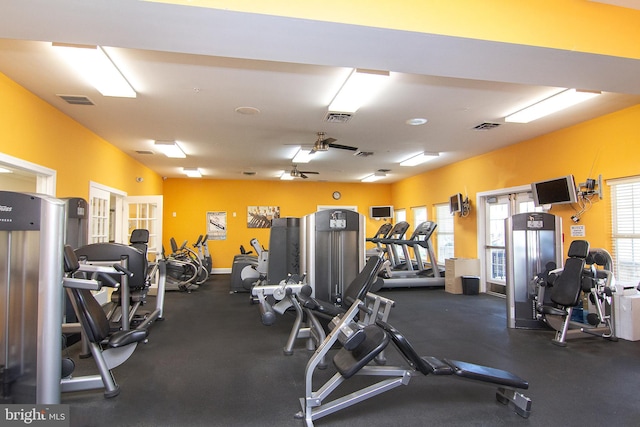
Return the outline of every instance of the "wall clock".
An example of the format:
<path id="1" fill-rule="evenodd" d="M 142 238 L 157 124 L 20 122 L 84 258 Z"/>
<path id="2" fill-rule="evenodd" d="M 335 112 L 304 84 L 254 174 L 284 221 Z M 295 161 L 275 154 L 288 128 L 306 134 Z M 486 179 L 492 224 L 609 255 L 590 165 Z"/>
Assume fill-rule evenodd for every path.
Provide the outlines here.
<path id="1" fill-rule="evenodd" d="M 341 197 L 341 193 L 338 191 L 334 191 L 332 195 L 333 199 L 335 200 L 339 200 Z"/>

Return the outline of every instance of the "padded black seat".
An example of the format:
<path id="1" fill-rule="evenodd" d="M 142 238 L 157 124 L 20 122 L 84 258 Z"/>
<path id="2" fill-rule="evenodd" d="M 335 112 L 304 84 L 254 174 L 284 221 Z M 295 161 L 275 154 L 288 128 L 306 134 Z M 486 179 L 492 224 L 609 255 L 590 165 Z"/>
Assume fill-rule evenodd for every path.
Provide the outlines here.
<path id="1" fill-rule="evenodd" d="M 333 359 L 334 364 L 338 372 L 346 379 L 354 375 L 363 367 L 373 360 L 389 343 L 389 336 L 383 329 L 375 325 L 369 325 L 364 327 L 365 337 L 364 341 L 354 349 L 349 351 L 342 347 L 336 354 Z"/>
<path id="2" fill-rule="evenodd" d="M 544 314 L 563 316 L 567 316 L 567 308 L 576 306 L 580 300 L 580 295 L 583 288 L 583 279 L 585 264 L 589 251 L 589 242 L 582 240 L 576 240 L 571 243 L 568 252 L 568 258 L 560 275 L 550 275 L 547 287 L 551 289 L 550 300 L 556 305 L 543 305 L 537 310 Z"/>

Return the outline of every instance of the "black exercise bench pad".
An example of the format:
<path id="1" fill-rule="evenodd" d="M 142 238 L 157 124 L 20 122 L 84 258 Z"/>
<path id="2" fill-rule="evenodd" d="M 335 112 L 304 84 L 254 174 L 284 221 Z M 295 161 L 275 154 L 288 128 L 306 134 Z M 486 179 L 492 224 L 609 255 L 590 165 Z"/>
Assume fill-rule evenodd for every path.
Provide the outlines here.
<path id="1" fill-rule="evenodd" d="M 336 354 L 333 359 L 334 364 L 338 372 L 346 379 L 350 378 L 377 356 L 389 343 L 389 336 L 383 329 L 376 325 L 369 325 L 364 328 L 365 338 L 363 342 L 353 350 L 349 351 L 342 347 Z"/>
<path id="2" fill-rule="evenodd" d="M 417 370 L 425 375 L 429 374 L 440 375 L 449 375 L 454 374 L 458 376 L 479 381 L 501 385 L 513 388 L 528 389 L 528 382 L 509 372 L 502 370 L 465 362 L 443 359 L 439 359 L 435 357 L 420 357 L 410 343 L 399 331 L 389 324 L 378 320 L 376 324 L 382 328 L 390 335 L 391 339 L 403 355 L 413 366 Z"/>
<path id="3" fill-rule="evenodd" d="M 453 368 L 455 375 L 474 380 L 496 384 L 519 389 L 528 389 L 528 382 L 522 379 L 516 375 L 506 371 L 498 369 L 460 361 L 444 359 L 444 362 Z"/>

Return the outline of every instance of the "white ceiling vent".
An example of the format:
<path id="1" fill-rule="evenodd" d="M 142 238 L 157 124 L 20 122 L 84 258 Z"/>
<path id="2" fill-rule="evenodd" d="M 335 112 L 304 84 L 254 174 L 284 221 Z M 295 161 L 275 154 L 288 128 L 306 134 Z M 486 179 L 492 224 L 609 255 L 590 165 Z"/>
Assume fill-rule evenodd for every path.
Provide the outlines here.
<path id="1" fill-rule="evenodd" d="M 58 96 L 62 99 L 68 103 L 72 105 L 96 105 L 89 98 L 85 96 L 73 95 L 56 95 Z"/>
<path id="2" fill-rule="evenodd" d="M 477 131 L 485 131 L 493 129 L 501 125 L 498 123 L 484 122 L 474 127 L 473 129 Z"/>
<path id="3" fill-rule="evenodd" d="M 352 118 L 353 114 L 349 113 L 332 112 L 328 112 L 326 116 L 325 117 L 325 121 L 331 123 L 346 123 Z"/>
<path id="4" fill-rule="evenodd" d="M 151 151 L 147 150 L 136 150 L 137 155 L 138 154 L 147 155 L 152 155 L 155 154 Z"/>

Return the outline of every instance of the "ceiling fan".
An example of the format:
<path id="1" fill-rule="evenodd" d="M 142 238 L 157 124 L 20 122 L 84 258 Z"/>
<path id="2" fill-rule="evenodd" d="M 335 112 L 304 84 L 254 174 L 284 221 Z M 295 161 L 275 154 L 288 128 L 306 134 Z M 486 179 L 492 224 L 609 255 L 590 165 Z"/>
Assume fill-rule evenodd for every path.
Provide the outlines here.
<path id="1" fill-rule="evenodd" d="M 359 148 L 350 146 L 338 144 L 334 144 L 335 141 L 338 141 L 334 138 L 325 138 L 325 132 L 317 132 L 318 138 L 313 147 L 310 153 L 314 153 L 320 151 L 326 151 L 330 148 L 334 148 L 347 150 L 352 151 L 357 151 Z"/>
<path id="2" fill-rule="evenodd" d="M 290 175 L 295 178 L 301 178 L 306 179 L 308 178 L 307 174 L 319 174 L 319 172 L 313 171 L 302 171 L 298 170 L 297 165 L 293 165 L 293 169 L 291 170 Z"/>

